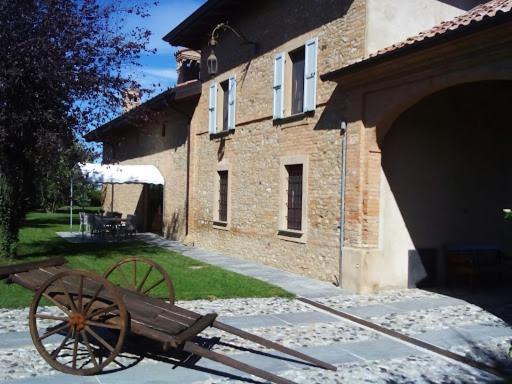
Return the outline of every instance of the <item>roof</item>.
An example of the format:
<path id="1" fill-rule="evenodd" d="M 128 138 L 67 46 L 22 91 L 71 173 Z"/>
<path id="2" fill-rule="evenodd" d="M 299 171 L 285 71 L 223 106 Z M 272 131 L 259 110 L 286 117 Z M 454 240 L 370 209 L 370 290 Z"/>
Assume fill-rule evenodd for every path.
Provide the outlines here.
<path id="1" fill-rule="evenodd" d="M 169 104 L 167 103 L 188 99 L 194 97 L 198 97 L 201 93 L 201 82 L 198 80 L 193 80 L 178 85 L 163 92 L 157 95 L 135 108 L 119 116 L 96 129 L 83 136 L 88 141 L 101 141 L 101 136 L 112 129 L 123 125 L 140 117 L 139 111 L 145 110 L 143 108 L 157 109 Z"/>
<path id="2" fill-rule="evenodd" d="M 248 6 L 248 3 L 241 0 L 209 0 L 200 7 L 171 31 L 162 39 L 174 46 L 183 46 L 194 49 L 200 49 L 202 43 L 208 39 L 209 35 L 217 24 L 230 21 L 230 19 L 239 14 L 243 8 Z"/>
<path id="3" fill-rule="evenodd" d="M 447 39 L 459 37 L 467 33 L 471 33 L 481 27 L 493 25 L 503 21 L 507 22 L 512 19 L 512 0 L 492 0 L 485 3 L 481 4 L 462 14 L 452 19 L 441 23 L 428 30 L 422 32 L 405 40 L 370 54 L 370 55 L 349 65 L 321 76 L 322 80 L 328 80 L 356 68 L 382 61 L 389 58 L 393 58 L 404 53 L 408 53 L 413 50 L 429 46 L 432 44 L 443 42 Z"/>

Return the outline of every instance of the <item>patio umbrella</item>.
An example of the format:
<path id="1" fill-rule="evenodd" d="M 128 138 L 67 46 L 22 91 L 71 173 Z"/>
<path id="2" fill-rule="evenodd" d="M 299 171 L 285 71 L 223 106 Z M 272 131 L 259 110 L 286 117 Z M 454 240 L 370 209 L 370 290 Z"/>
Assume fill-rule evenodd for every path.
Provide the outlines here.
<path id="1" fill-rule="evenodd" d="M 165 181 L 162 175 L 156 166 L 152 165 L 127 165 L 107 164 L 85 163 L 79 163 L 78 166 L 84 179 L 93 184 L 147 184 L 164 185 Z M 73 179 L 71 179 L 70 194 L 71 192 L 70 207 L 70 230 L 72 233 L 73 195 Z"/>

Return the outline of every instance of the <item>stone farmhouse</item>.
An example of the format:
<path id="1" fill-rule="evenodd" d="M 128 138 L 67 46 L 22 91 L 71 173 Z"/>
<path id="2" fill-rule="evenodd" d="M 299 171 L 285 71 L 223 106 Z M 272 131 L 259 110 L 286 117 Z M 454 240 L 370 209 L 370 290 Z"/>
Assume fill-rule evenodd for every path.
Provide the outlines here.
<path id="1" fill-rule="evenodd" d="M 446 283 L 457 270 L 450 269 L 450 254 L 484 254 L 489 261 L 494 254 L 512 251 L 512 226 L 503 219 L 503 209 L 512 207 L 512 127 L 510 111 L 512 104 L 512 0 L 291 0 L 248 2 L 238 0 L 209 0 L 163 38 L 171 45 L 182 47 L 176 55 L 179 77 L 177 86 L 140 105 L 158 113 L 149 121 L 137 122 L 132 110 L 87 135 L 85 139 L 104 143 L 104 162 L 157 165 L 166 182 L 164 186 L 136 185 L 107 186 L 104 208 L 137 215 L 140 231 L 156 231 L 170 238 L 332 282 L 350 290 L 360 292 Z"/>

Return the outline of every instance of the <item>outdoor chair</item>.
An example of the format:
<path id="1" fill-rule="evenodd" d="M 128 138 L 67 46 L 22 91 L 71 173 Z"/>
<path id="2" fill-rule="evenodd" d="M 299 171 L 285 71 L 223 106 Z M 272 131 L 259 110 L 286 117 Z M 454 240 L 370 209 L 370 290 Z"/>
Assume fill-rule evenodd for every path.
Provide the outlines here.
<path id="1" fill-rule="evenodd" d="M 107 227 L 101 218 L 102 217 L 97 216 L 93 216 L 94 220 L 94 224 L 92 233 L 95 235 L 99 236 L 100 238 L 104 238 L 106 233 L 107 233 L 108 229 Z"/>
<path id="2" fill-rule="evenodd" d="M 121 228 L 124 233 L 126 238 L 129 235 L 134 235 L 136 232 L 136 216 L 134 215 L 129 214 L 127 217 L 125 225 Z"/>
<path id="3" fill-rule="evenodd" d="M 82 211 L 83 212 L 79 212 L 79 221 L 80 223 L 79 228 L 79 232 L 81 232 L 82 238 L 87 230 L 87 217 L 86 213 Z"/>
<path id="4" fill-rule="evenodd" d="M 90 214 L 86 214 L 86 232 L 91 236 L 93 235 L 94 223 L 95 218 L 94 220 L 95 215 Z"/>

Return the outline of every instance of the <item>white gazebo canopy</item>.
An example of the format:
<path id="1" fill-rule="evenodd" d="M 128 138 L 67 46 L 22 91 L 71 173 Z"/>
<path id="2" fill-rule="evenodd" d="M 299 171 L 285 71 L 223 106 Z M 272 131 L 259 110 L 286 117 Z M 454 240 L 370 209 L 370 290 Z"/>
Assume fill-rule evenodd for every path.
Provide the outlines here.
<path id="1" fill-rule="evenodd" d="M 150 165 L 127 165 L 105 164 L 86 163 L 84 164 L 79 164 L 79 167 L 86 180 L 92 183 L 97 184 L 107 183 L 112 184 L 149 184 L 164 185 L 165 183 L 164 179 L 157 167 Z"/>

